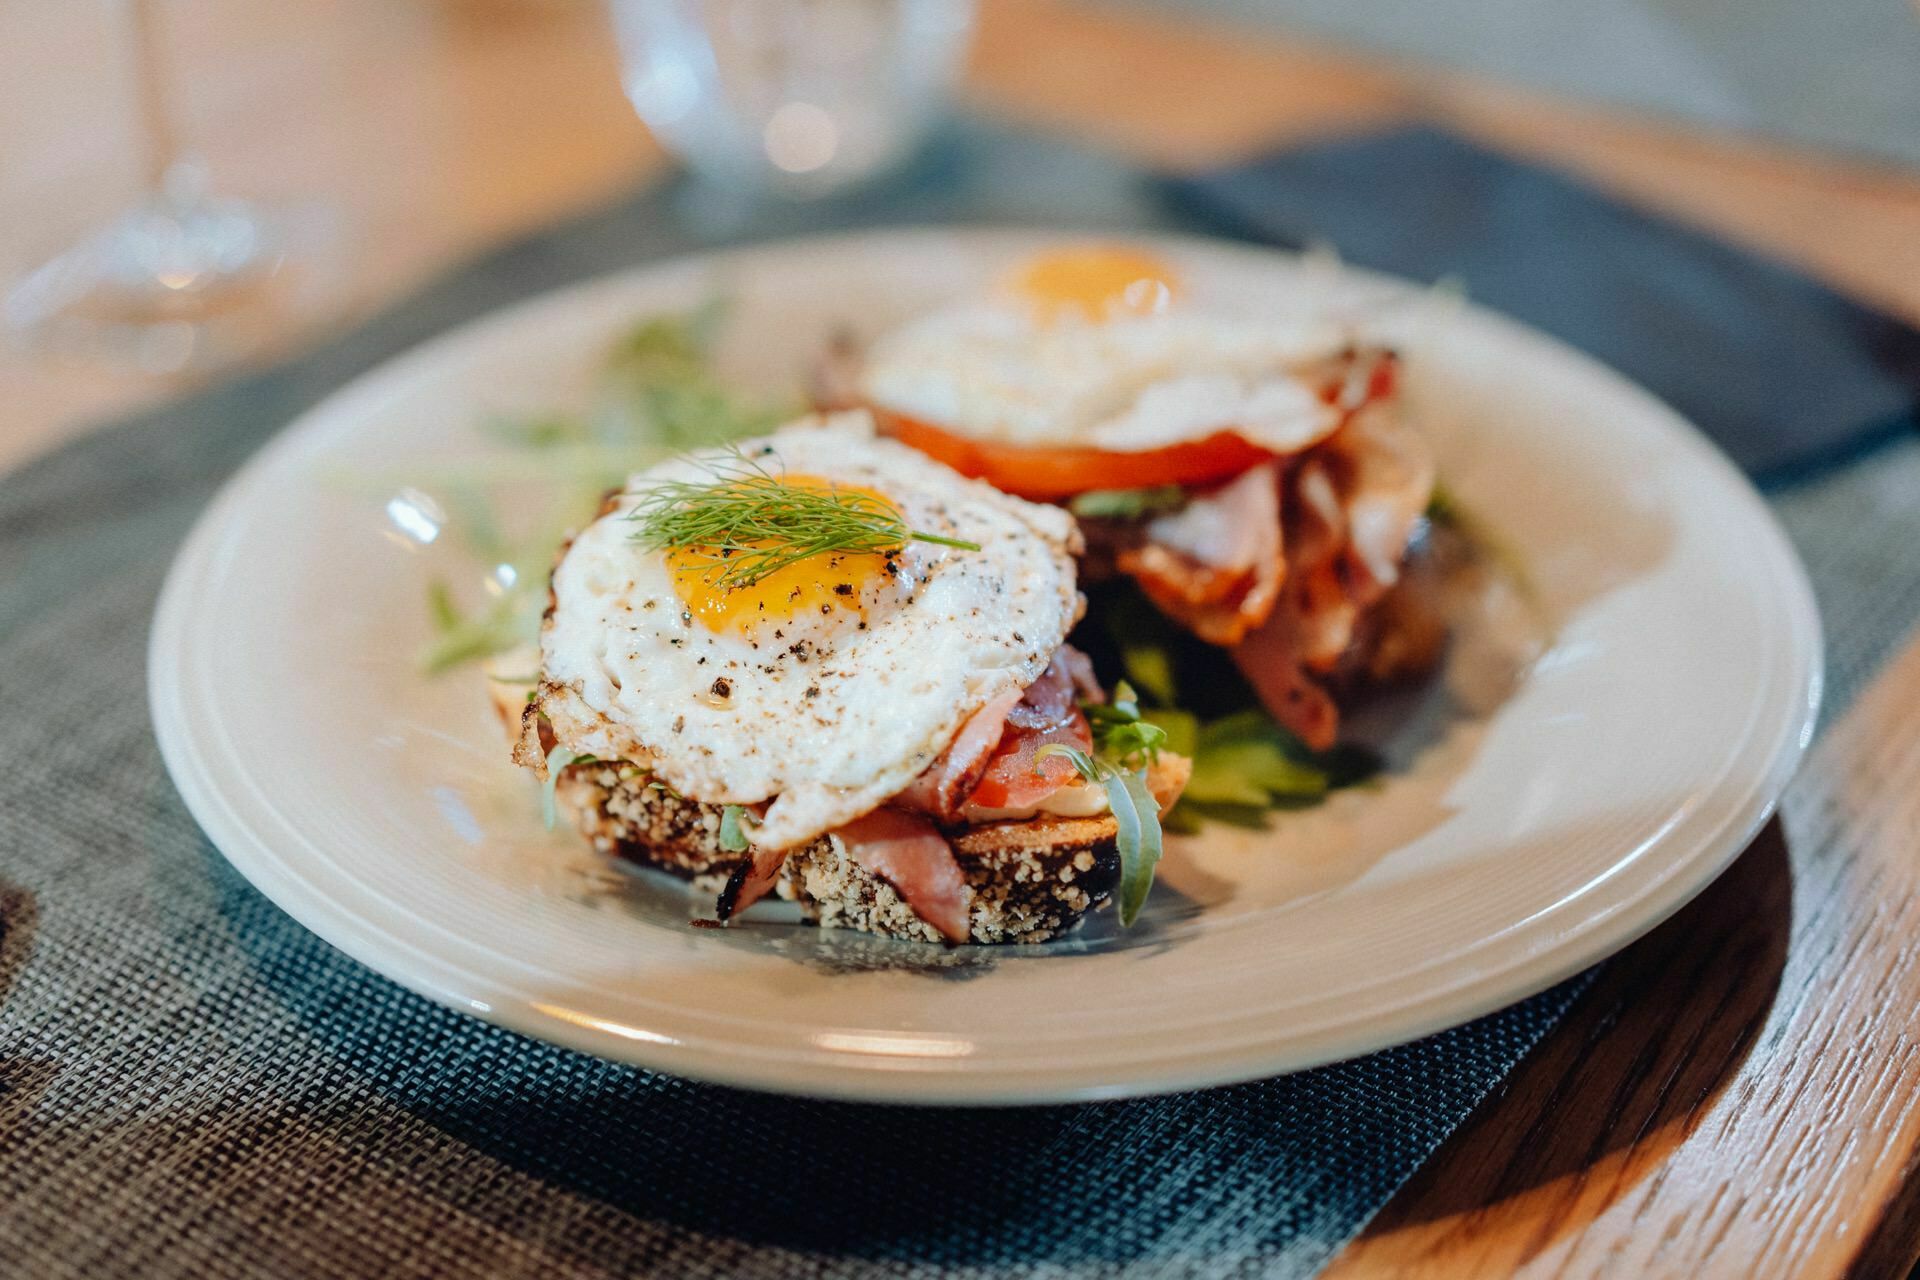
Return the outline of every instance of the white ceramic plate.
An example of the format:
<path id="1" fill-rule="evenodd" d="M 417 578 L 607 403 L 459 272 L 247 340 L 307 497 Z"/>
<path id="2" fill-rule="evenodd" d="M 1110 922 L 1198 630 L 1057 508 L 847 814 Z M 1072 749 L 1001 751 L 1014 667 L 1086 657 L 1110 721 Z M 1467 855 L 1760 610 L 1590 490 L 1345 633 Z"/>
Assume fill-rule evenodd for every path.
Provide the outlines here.
<path id="1" fill-rule="evenodd" d="M 1412 334 L 1410 395 L 1440 441 L 1445 482 L 1526 564 L 1554 630 L 1550 649 L 1509 697 L 1481 715 L 1427 708 L 1386 744 L 1396 765 L 1379 788 L 1347 792 L 1254 836 L 1220 827 L 1174 846 L 1142 922 L 1123 934 L 1108 921 L 1048 948 L 943 950 L 774 922 L 723 930 L 689 929 L 690 899 L 677 885 L 638 877 L 606 891 L 581 874 L 585 847 L 538 824 L 534 784 L 511 767 L 477 676 L 421 677 L 427 578 L 477 574 L 456 548 L 402 537 L 362 479 L 465 462 L 483 454 L 482 417 L 577 400 L 604 342 L 639 314 L 696 303 L 718 285 L 734 298 L 721 363 L 745 384 L 793 387 L 834 325 L 873 330 L 992 276 L 1049 238 L 1034 233 L 907 231 L 782 244 L 644 269 L 532 301 L 427 344 L 332 397 L 272 442 L 213 503 L 181 552 L 161 599 L 150 650 L 153 712 L 166 761 L 190 808 L 225 856 L 278 905 L 346 953 L 421 993 L 521 1031 L 597 1054 L 687 1076 L 794 1093 L 894 1101 L 1004 1103 L 1136 1095 L 1284 1072 L 1363 1053 L 1459 1023 L 1548 986 L 1639 936 L 1699 891 L 1740 851 L 1773 805 L 1808 738 L 1818 695 L 1820 628 L 1803 572 L 1767 510 L 1737 472 L 1674 413 L 1603 367 L 1510 321 L 1468 308 Z M 1160 243 L 1198 296 L 1255 312 L 1315 289 L 1322 304 L 1419 313 L 1390 281 L 1328 274 L 1276 253 L 1188 240 Z"/>

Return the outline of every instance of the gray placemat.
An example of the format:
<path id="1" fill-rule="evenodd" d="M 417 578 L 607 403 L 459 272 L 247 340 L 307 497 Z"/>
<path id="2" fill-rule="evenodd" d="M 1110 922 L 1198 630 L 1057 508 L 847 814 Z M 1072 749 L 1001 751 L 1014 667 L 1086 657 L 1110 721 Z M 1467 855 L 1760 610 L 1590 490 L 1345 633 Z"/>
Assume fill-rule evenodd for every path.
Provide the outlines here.
<path id="1" fill-rule="evenodd" d="M 148 615 L 172 552 L 217 484 L 276 427 L 363 369 L 460 319 L 545 288 L 697 243 L 815 225 L 988 218 L 1137 227 L 1156 217 L 1126 171 L 1093 155 L 1017 138 L 969 134 L 910 181 L 847 205 L 690 231 L 672 192 L 648 196 L 505 250 L 297 362 L 217 388 L 95 435 L 0 482 L 0 751 L 0 1114 L 0 1272 L 38 1276 L 434 1275 L 1307 1275 L 1322 1265 L 1559 1017 L 1581 980 L 1479 1022 L 1381 1055 L 1293 1077 L 1159 1100 L 969 1113 L 800 1102 L 688 1084 L 547 1047 L 437 1007 L 338 955 L 254 893 L 204 841 L 163 774 L 146 717 L 143 658 Z M 1890 555 L 1920 532 L 1920 515 L 1897 497 L 1920 480 L 1920 447 L 1906 445 L 1780 499 L 1835 620 L 1835 671 L 1849 691 L 1916 615 L 1920 557 Z"/>

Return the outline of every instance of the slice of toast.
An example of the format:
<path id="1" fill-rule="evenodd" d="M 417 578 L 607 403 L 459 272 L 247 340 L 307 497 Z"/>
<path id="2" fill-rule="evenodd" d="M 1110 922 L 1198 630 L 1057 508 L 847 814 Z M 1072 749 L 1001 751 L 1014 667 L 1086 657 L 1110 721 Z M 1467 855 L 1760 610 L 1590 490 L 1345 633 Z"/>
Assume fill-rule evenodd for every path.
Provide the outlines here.
<path id="1" fill-rule="evenodd" d="M 955 856 L 970 889 L 970 935 L 974 943 L 1042 942 L 1066 932 L 1108 901 L 1118 879 L 1117 822 L 1108 814 L 1084 818 L 1038 817 L 971 826 L 949 835 Z M 556 785 L 556 802 L 600 852 L 687 878 L 698 889 L 717 892 L 742 856 L 719 848 L 722 807 L 681 798 L 634 766 L 597 762 L 566 767 Z M 790 853 L 776 892 L 799 905 L 802 915 L 824 927 L 852 929 L 936 943 L 942 936 L 912 910 L 890 884 L 854 861 L 840 841 L 825 835 Z M 1163 753 L 1149 774 L 1149 788 L 1165 809 L 1184 787 L 1191 765 L 1185 758 Z"/>
<path id="2" fill-rule="evenodd" d="M 1118 880 L 1117 822 L 1104 813 L 1083 819 L 1043 815 L 1024 820 L 984 823 L 950 833 L 950 842 L 970 890 L 970 934 L 978 943 L 1041 942 L 1070 931 L 1087 915 L 1107 903 Z M 685 878 L 699 892 L 718 893 L 743 856 L 720 848 L 722 807 L 680 797 L 637 766 L 614 761 L 567 766 L 555 784 L 556 804 L 600 853 Z M 929 942 L 943 940 L 886 881 L 857 863 L 838 840 L 822 836 L 788 855 L 776 893 L 797 903 L 804 917 L 824 927 L 851 929 Z M 532 685 L 518 674 L 537 666 L 537 652 L 505 654 L 487 664 L 490 696 L 510 738 L 517 738 Z M 1148 787 L 1165 812 L 1184 788 L 1192 767 L 1187 758 L 1164 752 L 1149 772 Z"/>

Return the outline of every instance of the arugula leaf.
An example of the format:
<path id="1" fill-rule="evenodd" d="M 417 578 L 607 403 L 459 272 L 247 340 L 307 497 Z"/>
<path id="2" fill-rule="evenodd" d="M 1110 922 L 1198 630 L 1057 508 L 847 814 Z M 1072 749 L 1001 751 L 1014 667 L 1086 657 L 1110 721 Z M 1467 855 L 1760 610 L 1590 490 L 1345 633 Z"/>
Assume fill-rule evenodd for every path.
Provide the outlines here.
<path id="1" fill-rule="evenodd" d="M 1145 488 L 1089 491 L 1075 496 L 1068 504 L 1071 512 L 1077 517 L 1085 519 L 1135 519 L 1176 510 L 1185 505 L 1188 494 L 1179 485 L 1163 485 Z"/>
<path id="2" fill-rule="evenodd" d="M 1107 783 L 1110 804 L 1118 817 L 1122 807 L 1115 793 L 1115 782 L 1129 803 L 1124 806 L 1132 811 L 1133 829 L 1131 840 L 1133 855 L 1130 860 L 1124 853 L 1129 843 L 1124 819 L 1122 827 L 1122 871 L 1120 884 L 1119 915 L 1122 926 L 1131 926 L 1152 887 L 1156 867 L 1163 852 L 1163 838 L 1158 816 L 1158 806 L 1146 784 L 1145 770 L 1117 775 Z"/>
<path id="3" fill-rule="evenodd" d="M 1179 700 L 1174 672 L 1177 637 L 1172 623 L 1135 590 L 1105 593 L 1097 609 L 1089 609 L 1101 619 L 1130 682 L 1146 692 L 1156 705 L 1176 705 Z"/>
<path id="4" fill-rule="evenodd" d="M 1158 807 L 1147 785 L 1145 767 L 1129 771 L 1066 744 L 1051 744 L 1041 747 L 1035 756 L 1060 755 L 1068 759 L 1086 782 L 1102 785 L 1107 793 L 1109 808 L 1117 824 L 1116 849 L 1121 865 L 1116 897 L 1120 922 L 1124 928 L 1132 925 L 1149 892 L 1164 847 Z"/>
<path id="5" fill-rule="evenodd" d="M 1096 749 L 1101 756 L 1131 767 L 1149 765 L 1157 759 L 1168 738 L 1167 732 L 1158 725 L 1144 720 L 1133 689 L 1124 680 L 1115 687 L 1111 700 L 1103 704 L 1086 704 L 1083 709 L 1089 720 Z"/>
<path id="6" fill-rule="evenodd" d="M 1167 707 L 1156 707 L 1151 712 L 1153 723 L 1160 728 L 1165 737 L 1160 749 L 1191 758 L 1196 751 L 1200 728 L 1199 718 L 1191 712 L 1182 709 Z"/>
<path id="7" fill-rule="evenodd" d="M 1173 664 L 1166 650 L 1147 644 L 1122 644 L 1122 658 L 1130 678 L 1150 692 L 1157 702 L 1172 703 L 1176 701 Z"/>
<path id="8" fill-rule="evenodd" d="M 1362 782 L 1378 772 L 1379 760 L 1370 753 L 1349 746 L 1314 754 L 1259 707 L 1257 695 L 1218 650 L 1176 628 L 1130 583 L 1111 583 L 1091 588 L 1096 597 L 1089 611 L 1099 622 L 1084 639 L 1097 664 L 1117 661 L 1141 695 L 1116 687 L 1111 710 L 1086 708 L 1103 755 L 1146 748 L 1125 726 L 1131 710 L 1159 730 L 1152 747 L 1190 758 L 1193 773 L 1177 806 L 1163 820 L 1168 827 L 1192 831 L 1202 818 L 1258 828 L 1274 809 L 1296 808 L 1320 801 L 1332 790 Z"/>
<path id="9" fill-rule="evenodd" d="M 1067 759 L 1086 782 L 1103 782 L 1108 771 L 1104 764 L 1080 749 L 1067 744 L 1051 743 L 1041 746 L 1035 753 L 1036 759 L 1051 756 L 1060 756 Z"/>

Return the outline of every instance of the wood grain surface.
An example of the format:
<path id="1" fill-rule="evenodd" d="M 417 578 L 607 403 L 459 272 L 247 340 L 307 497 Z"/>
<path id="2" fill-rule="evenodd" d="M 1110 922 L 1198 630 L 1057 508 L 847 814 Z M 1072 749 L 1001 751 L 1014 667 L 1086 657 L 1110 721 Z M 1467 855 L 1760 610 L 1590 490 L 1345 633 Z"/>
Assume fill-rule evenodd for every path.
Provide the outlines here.
<path id="1" fill-rule="evenodd" d="M 1866 695 L 1815 748 L 1776 820 L 1728 873 L 1672 920 L 1612 961 L 1563 1023 L 1326 1274 L 1339 1280 L 1362 1276 L 1905 1276 L 1920 1253 L 1915 1173 L 1920 1161 L 1920 694 L 1920 645 L 1886 669 Z"/>
<path id="2" fill-rule="evenodd" d="M 1920 1249 L 1920 849 L 1920 645 L 1905 652 L 1818 746 L 1780 816 L 1730 873 L 1681 914 L 1614 960 L 1569 1018 L 1335 1263 L 1330 1276 L 1900 1276 Z M 282 348 L 360 315 L 499 240 L 611 198 L 660 170 L 663 160 L 622 99 L 601 8 L 587 0 L 309 0 L 297 6 L 199 0 L 167 7 L 186 125 L 226 189 L 280 199 L 322 197 L 341 223 L 337 280 L 306 326 L 273 336 Z M 1920 175 L 1553 101 L 1435 71 L 1105 6 L 1046 0 L 986 0 L 967 88 L 970 109 L 1107 144 L 1164 167 L 1203 166 L 1271 144 L 1406 119 L 1438 121 L 1797 263 L 1860 296 L 1920 320 Z M 1 274 L 20 269 L 129 196 L 138 169 L 111 5 L 51 4 L 0 8 Z M 179 386 L 12 357 L 0 357 L 0 467 L 52 446 L 103 414 L 177 391 Z"/>

